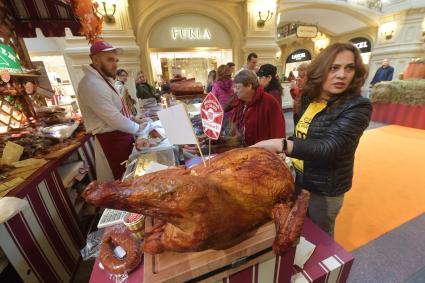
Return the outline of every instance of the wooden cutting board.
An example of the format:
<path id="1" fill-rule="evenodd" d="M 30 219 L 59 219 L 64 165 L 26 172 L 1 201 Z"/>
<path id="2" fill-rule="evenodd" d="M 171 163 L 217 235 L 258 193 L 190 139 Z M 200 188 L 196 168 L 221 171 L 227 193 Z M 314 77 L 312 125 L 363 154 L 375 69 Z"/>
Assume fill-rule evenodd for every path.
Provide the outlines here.
<path id="1" fill-rule="evenodd" d="M 252 237 L 229 249 L 217 251 L 215 250 L 207 250 L 202 252 L 182 253 L 178 253 L 168 252 L 157 255 L 144 254 L 144 282 L 171 282 L 185 282 L 197 278 L 196 282 L 202 280 L 202 282 L 216 282 L 221 279 L 246 268 L 254 264 L 262 262 L 275 256 L 274 252 L 270 249 L 275 237 L 275 228 L 274 223 L 269 222 L 258 229 Z M 152 226 L 152 219 L 146 218 L 146 227 Z M 247 261 L 243 259 L 247 257 Z"/>

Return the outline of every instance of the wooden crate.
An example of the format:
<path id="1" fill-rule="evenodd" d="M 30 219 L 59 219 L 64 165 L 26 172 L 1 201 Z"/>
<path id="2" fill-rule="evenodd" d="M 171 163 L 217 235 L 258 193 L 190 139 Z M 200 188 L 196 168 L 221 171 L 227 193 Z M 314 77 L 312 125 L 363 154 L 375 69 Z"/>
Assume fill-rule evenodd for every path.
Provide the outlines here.
<path id="1" fill-rule="evenodd" d="M 252 237 L 229 249 L 217 251 L 213 250 L 209 250 L 201 252 L 185 253 L 178 253 L 168 252 L 153 256 L 149 254 L 145 253 L 144 258 L 144 282 L 212 282 L 216 282 L 222 279 L 256 264 L 263 262 L 276 256 L 271 248 L 273 242 L 275 237 L 275 223 L 269 222 L 258 229 Z M 290 262 L 287 268 L 292 269 L 295 252 L 288 252 L 288 256 L 292 258 L 284 262 Z M 147 227 L 152 226 L 152 220 L 148 218 L 146 222 Z"/>

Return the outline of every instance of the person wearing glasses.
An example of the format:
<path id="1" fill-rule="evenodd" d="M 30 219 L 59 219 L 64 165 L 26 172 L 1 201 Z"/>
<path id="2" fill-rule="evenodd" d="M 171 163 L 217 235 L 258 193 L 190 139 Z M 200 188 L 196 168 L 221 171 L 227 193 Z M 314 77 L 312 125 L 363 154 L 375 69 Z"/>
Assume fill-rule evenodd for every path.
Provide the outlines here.
<path id="1" fill-rule="evenodd" d="M 237 97 L 234 101 L 233 108 L 233 115 L 231 119 L 236 133 L 240 139 L 242 146 L 249 146 L 266 139 L 281 138 L 285 138 L 285 125 L 281 106 L 275 98 L 264 90 L 264 87 L 259 84 L 257 77 L 251 70 L 242 70 L 235 76 L 234 81 L 235 92 Z"/>

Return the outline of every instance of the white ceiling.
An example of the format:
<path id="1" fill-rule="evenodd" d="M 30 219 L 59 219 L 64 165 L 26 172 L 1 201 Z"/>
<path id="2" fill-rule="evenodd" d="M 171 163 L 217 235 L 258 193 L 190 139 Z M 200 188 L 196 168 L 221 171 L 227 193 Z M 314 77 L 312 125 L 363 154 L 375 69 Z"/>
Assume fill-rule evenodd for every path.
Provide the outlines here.
<path id="1" fill-rule="evenodd" d="M 363 28 L 365 28 L 368 26 L 365 21 L 361 21 L 358 19 L 346 13 L 333 10 L 326 9 L 308 8 L 300 9 L 285 11 L 281 11 L 280 22 L 300 22 L 307 23 L 316 24 L 325 31 L 329 32 L 333 35 L 336 35 L 346 33 Z"/>

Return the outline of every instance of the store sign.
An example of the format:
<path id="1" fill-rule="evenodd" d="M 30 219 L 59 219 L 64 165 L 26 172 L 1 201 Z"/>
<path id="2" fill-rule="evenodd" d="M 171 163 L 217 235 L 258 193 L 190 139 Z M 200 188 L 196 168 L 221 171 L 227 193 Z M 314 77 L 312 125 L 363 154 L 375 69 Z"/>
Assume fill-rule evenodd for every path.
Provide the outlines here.
<path id="1" fill-rule="evenodd" d="M 198 27 L 193 28 L 191 27 L 172 27 L 171 30 L 171 35 L 174 40 L 211 40 L 211 33 L 208 28 L 202 29 Z"/>
<path id="2" fill-rule="evenodd" d="M 224 112 L 219 102 L 214 94 L 210 92 L 203 101 L 201 105 L 201 116 L 204 134 L 211 139 L 216 140 L 219 138 L 223 121 Z"/>
<path id="3" fill-rule="evenodd" d="M 354 45 L 363 53 L 371 52 L 371 45 L 370 41 L 366 38 L 361 37 L 357 37 L 350 40 L 350 42 Z"/>
<path id="4" fill-rule="evenodd" d="M 12 47 L 6 45 L 0 44 L 0 70 L 6 70 L 11 73 L 22 73 L 22 68 L 16 55 Z"/>
<path id="5" fill-rule="evenodd" d="M 304 49 L 300 49 L 294 52 L 289 55 L 286 61 L 286 63 L 289 63 L 298 62 L 311 60 L 311 55 L 309 51 Z"/>
<path id="6" fill-rule="evenodd" d="M 298 38 L 312 38 L 316 37 L 318 31 L 317 26 L 308 26 L 298 25 L 296 33 Z"/>

